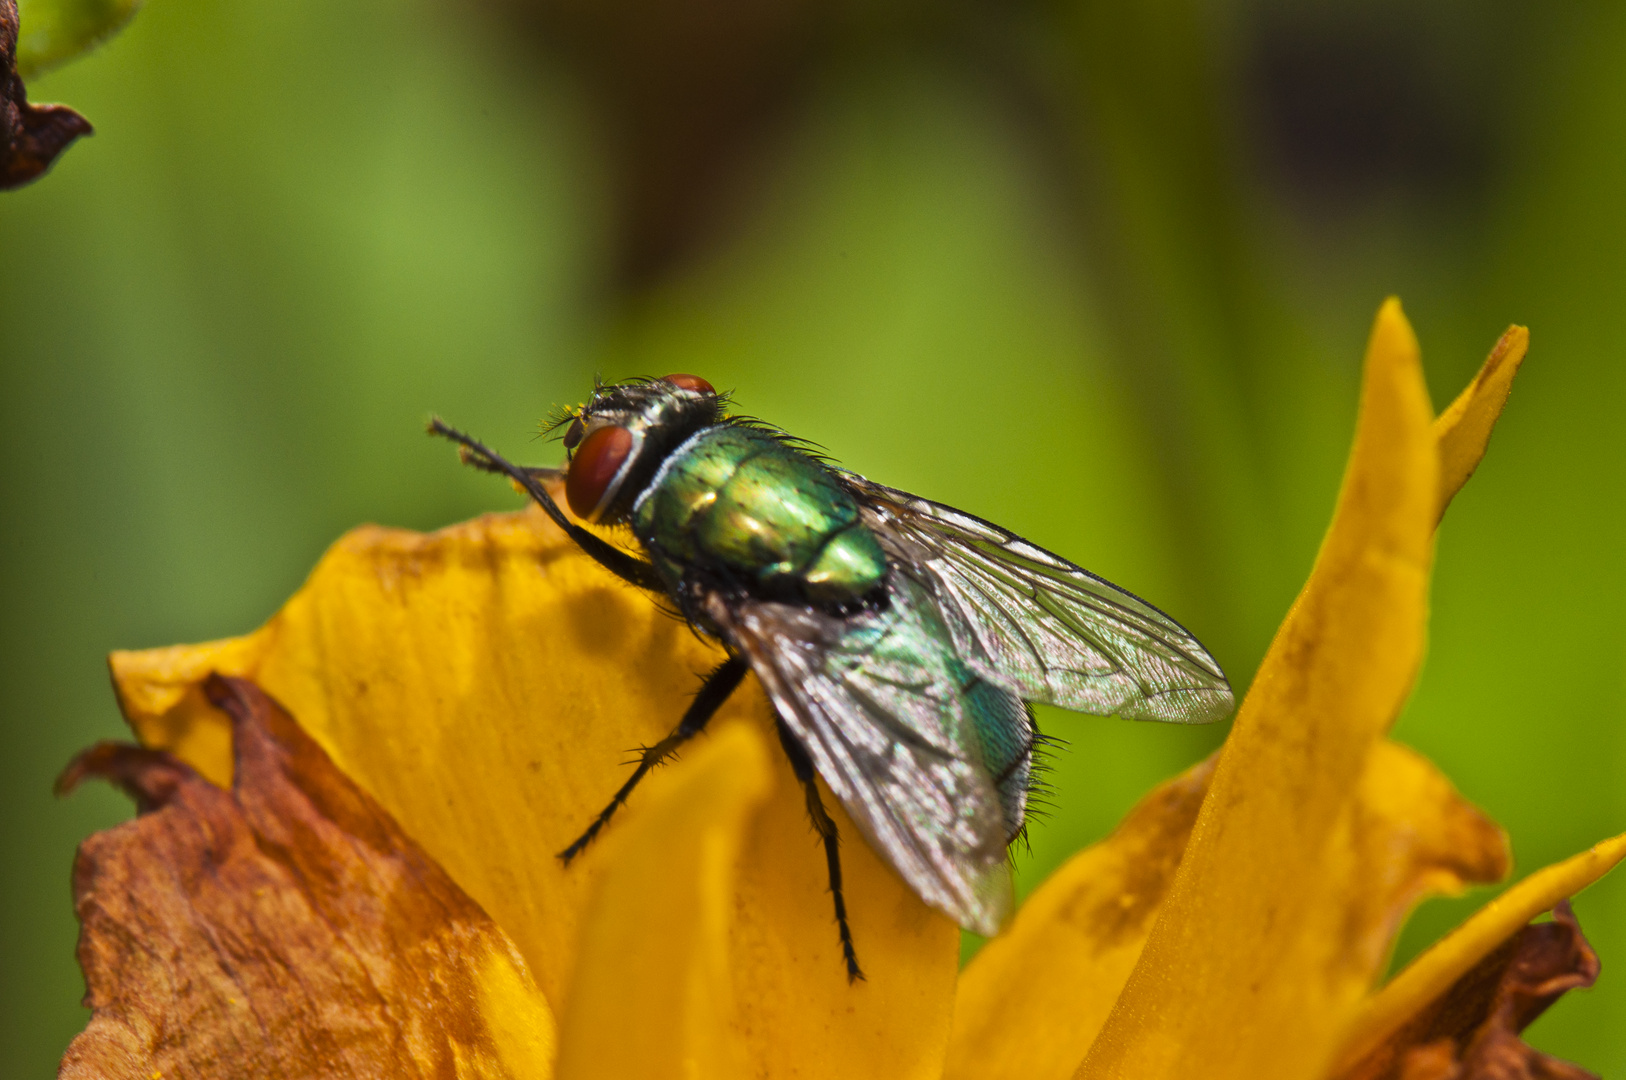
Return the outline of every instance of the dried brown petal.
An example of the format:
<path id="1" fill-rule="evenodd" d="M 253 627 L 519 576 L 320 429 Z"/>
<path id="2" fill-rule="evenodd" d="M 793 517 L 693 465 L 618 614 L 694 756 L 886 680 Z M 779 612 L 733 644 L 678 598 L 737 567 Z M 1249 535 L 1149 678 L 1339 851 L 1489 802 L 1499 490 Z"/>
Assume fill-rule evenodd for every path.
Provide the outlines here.
<path id="1" fill-rule="evenodd" d="M 72 109 L 59 105 L 29 106 L 23 81 L 16 68 L 16 51 L 19 27 L 16 0 L 0 0 L 0 190 L 7 190 L 27 184 L 44 173 L 64 149 L 77 138 L 93 131 L 88 121 Z"/>
<path id="2" fill-rule="evenodd" d="M 78 953 L 94 1018 L 65 1054 L 61 1077 L 149 1079 L 156 1076 L 363 1077 L 548 1076 L 555 1043 L 552 1015 L 513 945 L 488 916 L 359 789 L 271 698 L 247 681 L 216 677 L 206 686 L 211 700 L 233 718 L 237 766 L 232 791 L 221 790 L 166 752 L 104 742 L 79 757 L 62 777 L 64 790 L 89 775 L 107 778 L 134 795 L 143 813 L 135 820 L 92 837 L 80 847 L 72 882 L 82 930 Z"/>
<path id="3" fill-rule="evenodd" d="M 1567 990 L 1592 986 L 1601 966 L 1566 901 L 1556 908 L 1552 922 L 1525 926 L 1465 974 L 1452 987 L 1336 1080 L 1597 1080 L 1592 1073 L 1532 1049 L 1518 1035 Z"/>

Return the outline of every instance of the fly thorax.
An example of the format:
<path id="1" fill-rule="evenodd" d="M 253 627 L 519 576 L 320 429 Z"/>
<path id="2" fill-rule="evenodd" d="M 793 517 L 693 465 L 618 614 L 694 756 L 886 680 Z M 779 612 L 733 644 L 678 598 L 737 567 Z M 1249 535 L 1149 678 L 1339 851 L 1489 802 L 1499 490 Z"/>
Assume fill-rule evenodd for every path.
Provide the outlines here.
<path id="1" fill-rule="evenodd" d="M 691 573 L 718 576 L 754 595 L 833 606 L 847 605 L 876 590 L 885 577 L 886 559 L 876 539 L 860 522 L 855 501 L 830 470 L 769 432 L 747 426 L 726 424 L 700 431 L 670 455 L 633 509 L 633 528 L 648 549 Z"/>

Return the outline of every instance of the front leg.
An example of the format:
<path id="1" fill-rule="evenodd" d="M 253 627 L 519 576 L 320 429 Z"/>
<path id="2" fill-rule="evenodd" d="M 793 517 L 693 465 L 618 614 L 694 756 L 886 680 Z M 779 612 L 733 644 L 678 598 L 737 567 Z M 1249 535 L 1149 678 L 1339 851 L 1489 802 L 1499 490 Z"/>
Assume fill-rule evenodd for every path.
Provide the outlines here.
<path id="1" fill-rule="evenodd" d="M 507 476 L 520 485 L 577 546 L 601 565 L 634 586 L 665 593 L 667 587 L 654 566 L 623 551 L 571 521 L 558 506 L 538 479 L 555 470 L 528 469 L 514 465 L 470 436 L 447 425 L 437 418 L 432 418 L 428 431 L 460 444 L 463 461 L 474 467 Z"/>
<path id="2" fill-rule="evenodd" d="M 742 656 L 732 656 L 709 675 L 676 728 L 652 747 L 644 748 L 634 772 L 580 837 L 557 855 L 566 865 L 589 844 L 647 774 L 686 741 L 700 732 L 737 687 L 750 666 Z"/>

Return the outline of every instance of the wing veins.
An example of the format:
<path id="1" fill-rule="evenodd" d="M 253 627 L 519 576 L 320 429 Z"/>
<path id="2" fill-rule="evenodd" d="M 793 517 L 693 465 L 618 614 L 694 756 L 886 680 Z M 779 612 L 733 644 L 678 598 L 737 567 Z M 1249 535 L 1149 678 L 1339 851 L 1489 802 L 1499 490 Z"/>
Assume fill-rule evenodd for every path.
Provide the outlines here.
<path id="1" fill-rule="evenodd" d="M 1044 659 L 1037 644 L 1027 630 L 1019 621 L 1006 616 L 1006 621 L 1015 633 L 1020 635 L 1027 651 L 1032 655 L 1042 673 L 1048 674 L 1051 669 Z M 981 594 L 991 606 L 997 607 L 997 600 L 979 583 L 968 578 L 961 578 L 972 588 Z"/>
<path id="2" fill-rule="evenodd" d="M 847 481 L 904 577 L 925 577 L 958 641 L 978 649 L 976 664 L 993 682 L 1020 689 L 1022 695 L 1089 712 L 1110 710 L 1132 718 L 1198 722 L 1220 719 L 1233 700 L 1224 673 L 1193 635 L 1153 604 L 983 518 L 848 474 Z"/>
<path id="3" fill-rule="evenodd" d="M 1007 836 L 1000 797 L 986 768 L 953 750 L 967 736 L 964 694 L 951 642 L 930 636 L 938 622 L 928 587 L 901 573 L 888 582 L 893 603 L 880 613 L 843 617 L 762 600 L 731 604 L 719 596 L 708 601 L 707 611 L 751 661 L 786 725 L 807 748 L 821 774 L 875 847 L 927 902 L 967 926 L 990 934 L 1000 926 L 1011 904 L 1005 848 Z M 919 653 L 911 646 L 921 633 L 932 647 Z M 919 669 L 922 679 L 904 677 Z"/>
<path id="4" fill-rule="evenodd" d="M 1133 621 L 1115 616 L 1112 611 L 1104 610 L 1103 605 L 1134 615 L 1139 614 L 1098 594 L 1073 592 L 1064 596 L 1078 605 L 1113 621 L 1122 627 L 1162 646 L 1170 653 L 1207 675 L 1224 677 L 1194 655 L 1182 644 L 1170 640 L 1166 633 L 1158 633 L 1169 628 L 1153 623 L 1143 624 L 1139 618 Z M 1112 650 L 1097 638 L 1093 630 L 1078 623 L 1072 614 L 1058 611 L 1052 606 L 1054 593 L 1035 588 L 1030 598 L 1100 650 L 1111 654 Z M 978 561 L 978 569 L 996 581 L 1013 582 L 1013 577 L 998 573 L 987 562 Z M 1182 634 L 1183 639 L 1192 640 L 1189 634 Z"/>
<path id="5" fill-rule="evenodd" d="M 924 750 L 942 759 L 960 761 L 966 760 L 943 749 L 917 730 L 899 723 L 886 706 L 861 687 L 843 679 L 842 686 L 863 705 L 872 718 L 880 720 L 882 728 L 893 736 L 895 741 L 903 743 L 915 749 Z"/>
<path id="6" fill-rule="evenodd" d="M 1030 598 L 1036 606 L 1058 621 L 1102 655 L 1112 665 L 1109 671 L 1097 673 L 1074 668 L 1060 669 L 1053 668 L 1045 661 L 1037 643 L 1019 621 L 1007 617 L 1007 621 L 1016 633 L 1020 634 L 1035 662 L 1043 673 L 1059 670 L 1071 671 L 1087 678 L 1108 678 L 1114 675 L 1132 675 L 1114 650 L 1098 638 L 1092 629 L 1079 623 L 1064 610 L 1056 610 L 1053 598 L 1035 589 Z M 967 582 L 988 600 L 990 606 L 998 607 L 998 599 L 979 583 L 967 577 Z M 997 581 L 1002 579 L 987 573 L 986 577 Z"/>

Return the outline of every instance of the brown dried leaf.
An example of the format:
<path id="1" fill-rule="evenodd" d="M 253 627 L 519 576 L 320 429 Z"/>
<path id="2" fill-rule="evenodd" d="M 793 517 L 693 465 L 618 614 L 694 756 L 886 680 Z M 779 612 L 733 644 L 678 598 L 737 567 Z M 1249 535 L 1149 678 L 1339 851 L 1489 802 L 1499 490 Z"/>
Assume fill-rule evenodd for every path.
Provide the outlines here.
<path id="1" fill-rule="evenodd" d="M 1552 922 L 1527 925 L 1467 972 L 1447 991 L 1336 1080 L 1597 1080 L 1592 1073 L 1532 1049 L 1518 1035 L 1567 990 L 1592 986 L 1600 970 L 1599 959 L 1586 940 L 1566 900 L 1558 905 Z"/>
<path id="2" fill-rule="evenodd" d="M 155 1076 L 547 1077 L 556 1045 L 552 1015 L 515 948 L 497 925 L 355 785 L 273 700 L 248 681 L 215 677 L 207 685 L 209 697 L 233 718 L 236 767 L 232 791 L 221 790 L 167 752 L 103 742 L 75 759 L 58 783 L 64 791 L 90 775 L 110 779 L 136 798 L 142 816 L 81 844 L 74 870 L 75 903 L 82 930 L 78 952 L 94 1017 L 65 1053 L 60 1077 L 148 1079 Z"/>
<path id="3" fill-rule="evenodd" d="M 89 121 L 70 108 L 59 105 L 29 105 L 25 88 L 15 63 L 19 24 L 16 0 L 0 0 L 0 190 L 7 190 L 25 185 L 43 174 L 63 150 L 76 139 L 93 131 Z"/>

